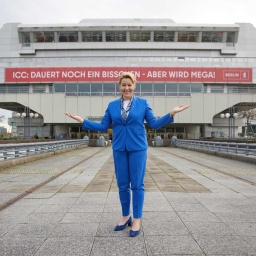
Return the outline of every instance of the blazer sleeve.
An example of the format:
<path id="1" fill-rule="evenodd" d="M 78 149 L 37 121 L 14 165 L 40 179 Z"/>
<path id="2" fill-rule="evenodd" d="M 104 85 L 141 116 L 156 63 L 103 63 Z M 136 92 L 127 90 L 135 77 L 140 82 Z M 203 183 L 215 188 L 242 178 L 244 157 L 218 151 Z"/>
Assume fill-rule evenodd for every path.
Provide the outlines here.
<path id="1" fill-rule="evenodd" d="M 166 125 L 170 123 L 174 122 L 173 116 L 172 118 L 170 115 L 170 113 L 169 113 L 158 119 L 155 116 L 147 101 L 146 102 L 146 108 L 145 119 L 149 126 L 154 129 L 157 130 Z"/>
<path id="2" fill-rule="evenodd" d="M 109 107 L 108 107 L 101 121 L 102 122 L 95 122 L 87 120 L 84 120 L 83 124 L 82 125 L 82 129 L 85 130 L 87 129 L 92 130 L 96 130 L 102 132 L 106 131 L 110 126 L 112 122 L 112 120 L 111 116 L 109 112 Z"/>

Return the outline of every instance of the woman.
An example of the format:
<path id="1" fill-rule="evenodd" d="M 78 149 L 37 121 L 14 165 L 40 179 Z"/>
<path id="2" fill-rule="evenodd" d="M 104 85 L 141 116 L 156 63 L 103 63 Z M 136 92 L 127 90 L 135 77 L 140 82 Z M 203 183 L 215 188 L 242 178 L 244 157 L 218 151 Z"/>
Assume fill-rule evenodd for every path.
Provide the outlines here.
<path id="1" fill-rule="evenodd" d="M 148 146 L 144 124 L 145 119 L 150 127 L 156 130 L 174 121 L 173 118 L 175 114 L 184 110 L 190 107 L 189 105 L 186 106 L 180 105 L 174 108 L 166 115 L 158 119 L 154 115 L 146 99 L 138 98 L 134 94 L 136 80 L 134 74 L 127 72 L 123 72 L 119 79 L 119 87 L 122 97 L 109 103 L 108 107 L 100 123 L 93 122 L 88 120 L 83 120 L 80 116 L 67 112 L 64 114 L 82 123 L 82 129 L 88 129 L 102 131 L 106 131 L 112 124 L 113 132 L 113 138 L 112 145 L 115 171 L 122 210 L 122 216 L 120 221 L 114 230 L 117 231 L 123 230 L 127 225 L 132 226 L 130 232 L 130 236 L 134 237 L 140 234 L 140 220 L 142 217 L 144 198 L 144 179 L 146 167 L 147 150 Z M 133 222 L 130 213 L 130 190 L 132 190 L 133 216 Z"/>

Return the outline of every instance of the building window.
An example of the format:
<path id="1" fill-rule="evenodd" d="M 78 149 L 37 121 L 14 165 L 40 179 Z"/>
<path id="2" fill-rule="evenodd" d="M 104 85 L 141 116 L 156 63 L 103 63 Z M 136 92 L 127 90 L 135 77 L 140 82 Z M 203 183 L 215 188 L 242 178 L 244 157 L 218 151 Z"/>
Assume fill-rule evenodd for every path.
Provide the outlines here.
<path id="1" fill-rule="evenodd" d="M 218 85 L 214 86 L 216 85 L 211 85 L 211 93 L 224 93 L 224 86 L 222 85 Z"/>
<path id="2" fill-rule="evenodd" d="M 142 83 L 141 86 L 141 95 L 152 95 L 153 89 L 152 91 L 153 87 L 152 89 L 152 83 Z"/>
<path id="3" fill-rule="evenodd" d="M 212 42 L 222 42 L 223 40 L 223 32 L 212 32 Z"/>
<path id="4" fill-rule="evenodd" d="M 45 93 L 46 92 L 45 85 L 33 85 L 33 93 Z"/>
<path id="5" fill-rule="evenodd" d="M 106 34 L 106 42 L 125 42 L 126 40 L 126 31 L 107 31 Z"/>
<path id="6" fill-rule="evenodd" d="M 130 41 L 133 42 L 146 42 L 150 41 L 150 31 L 130 31 Z"/>
<path id="7" fill-rule="evenodd" d="M 77 83 L 67 83 L 66 86 L 66 92 L 71 92 L 76 93 L 77 91 Z"/>
<path id="8" fill-rule="evenodd" d="M 175 32 L 171 31 L 155 31 L 154 34 L 154 42 L 174 42 L 175 34 Z"/>
<path id="9" fill-rule="evenodd" d="M 198 42 L 199 34 L 198 32 L 185 32 L 181 31 L 183 32 L 178 32 L 178 42 Z"/>
<path id="10" fill-rule="evenodd" d="M 78 42 L 78 32 L 73 31 L 75 32 L 69 31 L 71 32 L 58 32 L 59 43 L 60 42 Z"/>
<path id="11" fill-rule="evenodd" d="M 65 92 L 65 83 L 58 83 L 53 85 L 54 90 L 52 90 L 56 93 L 61 92 Z"/>
<path id="12" fill-rule="evenodd" d="M 35 32 L 33 33 L 34 37 L 34 42 L 37 43 L 52 42 L 54 42 L 54 32 Z"/>
<path id="13" fill-rule="evenodd" d="M 106 95 L 115 95 L 115 83 L 104 83 L 103 86 L 103 94 Z"/>
<path id="14" fill-rule="evenodd" d="M 176 133 L 185 133 L 185 127 L 176 127 Z"/>
<path id="15" fill-rule="evenodd" d="M 102 94 L 102 83 L 94 83 L 92 84 L 91 85 L 91 95 L 94 96 L 101 96 Z"/>
<path id="16" fill-rule="evenodd" d="M 22 34 L 22 45 L 25 46 L 30 46 L 30 33 L 29 32 L 25 32 L 23 33 Z"/>
<path id="17" fill-rule="evenodd" d="M 178 94 L 178 84 L 176 83 L 166 83 L 166 95 L 169 96 L 177 96 Z"/>
<path id="18" fill-rule="evenodd" d="M 202 32 L 202 42 L 222 42 L 223 34 L 223 32 Z"/>
<path id="19" fill-rule="evenodd" d="M 154 83 L 154 95 L 159 96 L 165 96 L 165 83 Z"/>
<path id="20" fill-rule="evenodd" d="M 140 83 L 136 83 L 136 87 L 134 91 L 134 94 L 140 96 L 140 90 L 141 84 Z"/>
<path id="21" fill-rule="evenodd" d="M 203 84 L 197 83 L 191 83 L 191 92 L 197 93 L 201 93 L 202 92 Z"/>
<path id="22" fill-rule="evenodd" d="M 86 96 L 90 95 L 90 83 L 79 83 L 78 86 L 78 95 L 82 96 Z"/>
<path id="23" fill-rule="evenodd" d="M 102 42 L 102 32 L 100 31 L 86 31 L 82 32 L 82 42 Z"/>
<path id="24" fill-rule="evenodd" d="M 226 43 L 230 43 L 234 44 L 235 42 L 235 32 L 227 32 L 227 34 Z"/>
<path id="25" fill-rule="evenodd" d="M 29 93 L 29 86 L 27 85 L 16 85 L 18 86 L 10 85 L 11 86 L 7 85 L 0 85 L 0 93 Z"/>
<path id="26" fill-rule="evenodd" d="M 183 92 L 181 93 L 186 92 L 190 92 L 190 83 L 180 83 L 179 85 L 178 83 L 179 92 Z"/>

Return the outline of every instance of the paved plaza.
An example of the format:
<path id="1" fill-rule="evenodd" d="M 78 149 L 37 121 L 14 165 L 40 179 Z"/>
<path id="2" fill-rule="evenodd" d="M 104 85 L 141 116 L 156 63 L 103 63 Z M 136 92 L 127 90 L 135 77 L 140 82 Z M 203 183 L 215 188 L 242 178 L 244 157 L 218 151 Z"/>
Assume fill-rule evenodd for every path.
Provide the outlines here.
<path id="1" fill-rule="evenodd" d="M 121 212 L 113 166 L 112 152 L 111 147 L 102 148 L 96 147 L 87 147 L 9 168 L 0 168 L 0 205 L 5 206 L 0 209 L 0 255 L 12 256 L 16 255 L 55 256 L 66 255 L 70 256 L 83 255 L 97 256 L 154 255 L 230 255 L 256 255 L 256 165 L 177 148 L 149 148 L 148 153 L 147 170 L 145 178 L 145 202 L 141 230 L 141 234 L 134 238 L 129 237 L 129 227 L 122 231 L 116 232 L 112 230 L 119 222 Z"/>

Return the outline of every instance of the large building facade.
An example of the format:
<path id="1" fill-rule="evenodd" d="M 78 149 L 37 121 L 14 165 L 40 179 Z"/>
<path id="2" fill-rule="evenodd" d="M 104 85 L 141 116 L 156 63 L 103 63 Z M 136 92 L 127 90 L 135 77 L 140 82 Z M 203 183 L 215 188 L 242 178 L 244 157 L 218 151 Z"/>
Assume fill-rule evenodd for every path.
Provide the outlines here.
<path id="1" fill-rule="evenodd" d="M 121 71 L 132 71 L 137 79 L 135 95 L 147 98 L 156 116 L 162 116 L 179 104 L 191 104 L 190 109 L 175 116 L 175 123 L 156 131 L 144 124 L 149 138 L 153 138 L 158 134 L 165 138 L 169 138 L 173 135 L 183 138 L 197 139 L 202 137 L 227 136 L 231 129 L 235 138 L 241 131 L 242 119 L 233 120 L 233 113 L 256 107 L 256 30 L 253 25 L 246 23 L 224 25 L 216 24 L 177 24 L 169 19 L 116 19 L 98 20 L 86 19 L 77 24 L 31 25 L 7 23 L 0 30 L 0 107 L 14 112 L 10 122 L 18 136 L 23 136 L 29 126 L 28 136 L 32 137 L 36 133 L 41 137 L 66 137 L 81 138 L 86 135 L 96 139 L 99 135 L 97 131 L 81 131 L 80 125 L 64 115 L 65 111 L 76 113 L 82 117 L 97 121 L 103 116 L 109 102 L 119 97 L 118 77 Z M 224 113 L 231 113 L 230 118 L 219 118 Z M 111 136 L 111 126 L 105 135 Z M 24 111 L 29 118 L 21 118 Z"/>

